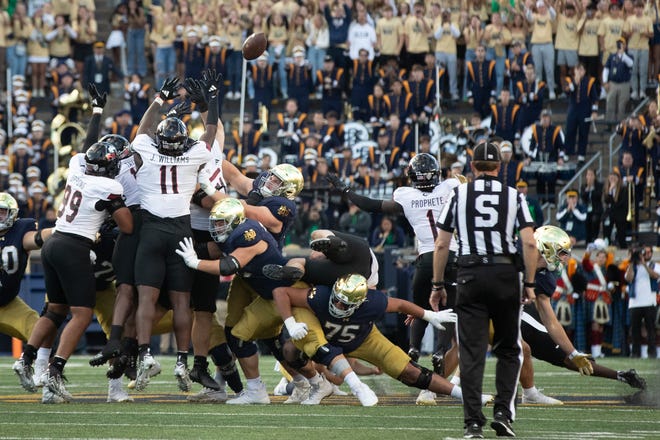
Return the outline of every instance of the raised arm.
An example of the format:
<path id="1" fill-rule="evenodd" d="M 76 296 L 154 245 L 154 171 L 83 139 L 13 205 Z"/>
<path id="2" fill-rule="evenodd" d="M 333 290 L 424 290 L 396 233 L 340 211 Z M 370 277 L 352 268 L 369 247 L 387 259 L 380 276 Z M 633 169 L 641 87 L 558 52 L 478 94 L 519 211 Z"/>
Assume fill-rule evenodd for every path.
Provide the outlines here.
<path id="1" fill-rule="evenodd" d="M 165 80 L 161 89 L 155 97 L 154 100 L 145 113 L 138 128 L 137 135 L 144 134 L 154 137 L 156 123 L 159 118 L 161 108 L 164 102 L 172 100 L 178 96 L 178 91 L 180 87 L 178 78 L 174 77 Z"/>
<path id="2" fill-rule="evenodd" d="M 368 212 L 375 212 L 389 214 L 403 214 L 403 208 L 397 203 L 391 200 L 377 200 L 357 194 L 352 191 L 351 187 L 342 182 L 336 174 L 329 174 L 326 178 L 331 185 L 342 192 L 347 198 L 362 210 Z"/>
<path id="3" fill-rule="evenodd" d="M 88 83 L 88 90 L 92 107 L 93 114 L 87 128 L 87 134 L 83 146 L 82 153 L 86 153 L 91 146 L 98 141 L 100 130 L 102 113 L 107 101 L 107 93 L 100 94 L 93 83 Z"/>

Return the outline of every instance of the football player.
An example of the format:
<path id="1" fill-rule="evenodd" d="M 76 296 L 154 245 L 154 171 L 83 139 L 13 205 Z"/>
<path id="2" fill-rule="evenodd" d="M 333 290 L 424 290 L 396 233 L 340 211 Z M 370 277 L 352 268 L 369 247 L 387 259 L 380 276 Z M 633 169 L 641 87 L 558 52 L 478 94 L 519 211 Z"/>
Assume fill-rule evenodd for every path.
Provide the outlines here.
<path id="1" fill-rule="evenodd" d="M 23 369 L 19 376 L 28 378 L 37 350 L 52 332 L 61 326 L 70 311 L 72 317 L 62 333 L 58 349 L 47 371 L 45 384 L 51 392 L 66 401 L 71 400 L 72 396 L 64 387 L 63 370 L 68 358 L 73 352 L 80 338 L 91 321 L 95 299 L 95 283 L 93 267 L 89 256 L 98 230 L 109 214 L 123 233 L 132 233 L 133 224 L 131 216 L 123 201 L 121 184 L 113 180 L 119 170 L 119 160 L 115 146 L 108 143 L 95 143 L 85 154 L 86 170 L 81 172 L 79 160 L 73 158 L 70 163 L 69 174 L 64 192 L 64 199 L 58 213 L 55 232 L 42 250 L 42 255 L 48 302 L 46 313 L 37 322 L 21 357 Z"/>
<path id="2" fill-rule="evenodd" d="M 277 287 L 272 291 L 275 302 L 296 347 L 308 357 L 326 366 L 336 374 L 342 376 L 348 365 L 343 359 L 337 360 L 338 354 L 367 361 L 380 368 L 383 372 L 407 385 L 462 399 L 461 389 L 440 376 L 414 362 L 408 355 L 382 335 L 373 323 L 384 319 L 386 312 L 397 312 L 410 315 L 430 323 L 436 328 L 443 329 L 442 323 L 456 321 L 456 315 L 449 309 L 438 313 L 423 309 L 408 301 L 388 297 L 381 292 L 368 289 L 366 277 L 356 274 L 351 274 L 339 278 L 332 286 L 316 286 L 312 288 L 301 288 L 285 286 Z M 305 315 L 306 321 L 299 321 L 292 311 L 293 306 L 313 311 L 314 316 Z M 302 323 L 304 331 L 299 330 Z M 310 340 L 308 333 L 313 335 Z"/>

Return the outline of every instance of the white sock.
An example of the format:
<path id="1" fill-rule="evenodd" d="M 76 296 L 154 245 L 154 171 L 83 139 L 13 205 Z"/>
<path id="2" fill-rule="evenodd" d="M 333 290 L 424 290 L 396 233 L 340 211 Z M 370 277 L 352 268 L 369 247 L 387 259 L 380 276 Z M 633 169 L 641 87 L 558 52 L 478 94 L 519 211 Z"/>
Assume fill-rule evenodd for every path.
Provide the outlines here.
<path id="1" fill-rule="evenodd" d="M 461 382 L 460 376 L 455 375 L 451 378 L 450 382 L 455 385 L 460 385 L 460 381 Z"/>
<path id="2" fill-rule="evenodd" d="M 246 388 L 249 390 L 257 390 L 263 387 L 263 383 L 260 377 L 260 376 L 255 377 L 257 378 L 251 379 L 246 379 Z"/>
<path id="3" fill-rule="evenodd" d="M 308 379 L 309 383 L 312 385 L 319 385 L 322 381 L 323 378 L 322 377 L 318 372 L 314 377 Z"/>
<path id="4" fill-rule="evenodd" d="M 118 379 L 109 379 L 109 384 L 110 388 L 121 389 L 122 387 L 122 379 L 120 378 L 116 378 Z"/>
<path id="5" fill-rule="evenodd" d="M 641 358 L 646 359 L 648 358 L 648 345 L 641 345 L 641 351 L 640 349 Z"/>
<path id="6" fill-rule="evenodd" d="M 529 388 L 524 388 L 523 386 L 523 395 L 527 396 L 534 395 L 538 392 L 537 388 L 534 386 L 533 386 Z"/>
<path id="7" fill-rule="evenodd" d="M 451 391 L 450 396 L 460 400 L 462 400 L 463 396 L 462 394 L 462 390 L 460 386 L 454 385 L 454 386 Z"/>
<path id="8" fill-rule="evenodd" d="M 592 357 L 596 358 L 600 357 L 602 353 L 601 346 L 602 345 L 592 345 L 591 348 L 591 353 Z"/>
<path id="9" fill-rule="evenodd" d="M 36 361 L 44 361 L 48 362 L 50 356 L 51 350 L 51 348 L 39 348 L 37 352 L 37 356 Z"/>
<path id="10" fill-rule="evenodd" d="M 344 382 L 348 385 L 350 389 L 354 392 L 358 389 L 359 389 L 362 383 L 355 372 L 351 371 L 351 372 L 347 374 L 344 378 Z"/>

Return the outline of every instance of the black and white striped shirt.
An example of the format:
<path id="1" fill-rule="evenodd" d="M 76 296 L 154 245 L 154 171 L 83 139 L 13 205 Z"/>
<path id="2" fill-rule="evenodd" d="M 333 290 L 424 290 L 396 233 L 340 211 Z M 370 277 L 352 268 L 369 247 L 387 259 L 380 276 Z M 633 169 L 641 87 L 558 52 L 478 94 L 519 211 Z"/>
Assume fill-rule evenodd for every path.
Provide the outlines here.
<path id="1" fill-rule="evenodd" d="M 533 227 L 534 223 L 523 194 L 519 194 L 514 188 L 503 185 L 496 177 L 485 175 L 470 183 L 461 185 L 454 189 L 450 199 L 442 211 L 437 223 L 438 227 L 449 232 L 457 230 L 459 249 L 458 256 L 477 255 L 511 255 L 517 253 L 514 241 L 516 231 L 526 227 Z"/>

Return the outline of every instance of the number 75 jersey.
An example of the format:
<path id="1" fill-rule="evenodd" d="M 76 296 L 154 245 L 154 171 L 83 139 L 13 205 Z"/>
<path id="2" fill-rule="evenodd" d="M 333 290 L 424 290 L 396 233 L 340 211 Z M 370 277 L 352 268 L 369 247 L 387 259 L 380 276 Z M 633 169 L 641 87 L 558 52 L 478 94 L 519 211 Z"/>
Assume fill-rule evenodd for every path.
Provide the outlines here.
<path id="1" fill-rule="evenodd" d="M 108 216 L 107 206 L 113 201 L 123 196 L 123 188 L 120 183 L 107 177 L 88 175 L 81 172 L 80 160 L 75 155 L 70 161 L 69 174 L 64 191 L 62 202 L 58 210 L 55 229 L 61 232 L 79 235 L 94 241 L 101 225 Z"/>
<path id="2" fill-rule="evenodd" d="M 403 207 L 404 214 L 414 231 L 418 241 L 418 253 L 421 254 L 434 251 L 434 244 L 437 237 L 437 228 L 436 223 L 445 205 L 450 198 L 451 193 L 453 189 L 461 183 L 456 178 L 449 178 L 440 183 L 431 192 L 425 192 L 415 188 L 407 186 L 397 188 L 393 194 L 393 200 Z M 455 240 L 452 238 L 450 249 L 455 251 L 457 247 Z"/>

